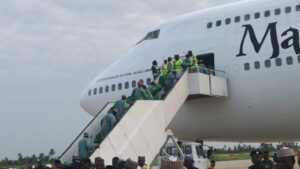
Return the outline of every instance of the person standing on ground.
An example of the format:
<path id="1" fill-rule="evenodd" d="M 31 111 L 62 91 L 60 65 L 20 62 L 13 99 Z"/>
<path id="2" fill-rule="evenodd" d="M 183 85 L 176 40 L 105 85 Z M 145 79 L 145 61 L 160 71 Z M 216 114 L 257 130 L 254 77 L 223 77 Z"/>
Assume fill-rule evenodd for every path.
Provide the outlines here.
<path id="1" fill-rule="evenodd" d="M 210 169 L 214 169 L 216 164 L 216 161 L 215 160 L 211 160 L 211 164 L 209 168 Z"/>
<path id="2" fill-rule="evenodd" d="M 129 158 L 128 160 L 127 158 L 124 169 L 137 169 L 138 165 L 138 163 L 134 161 L 133 161 Z"/>
<path id="3" fill-rule="evenodd" d="M 100 157 L 96 157 L 95 160 L 95 169 L 105 169 L 105 164 L 104 159 L 103 159 Z"/>
<path id="4" fill-rule="evenodd" d="M 264 165 L 265 169 L 273 169 L 274 168 L 274 164 L 269 158 L 269 151 L 268 150 L 264 150 L 263 154 L 263 158 L 262 163 Z"/>
<path id="5" fill-rule="evenodd" d="M 126 96 L 124 95 L 122 95 L 122 98 L 115 103 L 114 108 L 117 109 L 117 121 L 119 121 L 123 116 L 126 112 L 129 106 L 126 102 Z"/>
<path id="6" fill-rule="evenodd" d="M 96 137 L 94 141 L 94 143 L 100 144 L 105 138 L 113 128 L 114 127 L 116 123 L 116 119 L 118 110 L 114 108 L 112 112 L 108 112 L 103 118 L 101 121 L 101 130 L 100 132 Z"/>
<path id="7" fill-rule="evenodd" d="M 78 147 L 79 155 L 80 160 L 83 160 L 88 159 L 93 152 L 96 148 L 97 147 L 93 145 L 89 137 L 89 134 L 88 133 L 84 133 L 84 137 L 83 139 L 79 141 Z"/>
<path id="8" fill-rule="evenodd" d="M 145 157 L 143 156 L 138 156 L 138 164 L 141 168 L 142 169 L 149 169 L 148 165 L 146 164 L 145 163 Z"/>
<path id="9" fill-rule="evenodd" d="M 184 165 L 186 168 L 187 169 L 199 169 L 195 167 L 194 166 L 194 161 L 192 157 L 190 156 L 186 156 L 184 160 Z"/>
<path id="10" fill-rule="evenodd" d="M 117 157 L 113 157 L 112 161 L 112 165 L 107 165 L 105 169 L 117 169 L 117 166 L 119 162 L 119 158 Z"/>
<path id="11" fill-rule="evenodd" d="M 141 87 L 143 87 L 143 83 L 140 81 L 138 81 L 138 87 L 133 90 L 132 95 L 133 96 L 135 100 L 147 100 L 147 96 L 145 90 Z"/>
<path id="12" fill-rule="evenodd" d="M 59 160 L 55 160 L 53 164 L 53 165 L 52 169 L 61 169 L 62 167 L 61 161 Z"/>
<path id="13" fill-rule="evenodd" d="M 158 66 L 158 64 L 156 60 L 155 59 L 152 63 L 152 67 L 151 68 L 154 80 L 156 80 L 159 76 L 161 74 L 161 70 Z"/>
<path id="14" fill-rule="evenodd" d="M 272 157 L 275 164 L 274 165 L 274 169 L 279 169 L 278 162 L 277 153 L 274 153 Z"/>
<path id="15" fill-rule="evenodd" d="M 262 153 L 260 150 L 253 150 L 252 152 L 251 150 L 250 157 L 251 155 L 251 160 L 253 164 L 253 165 L 248 168 L 250 169 L 265 169 L 262 163 L 261 164 L 262 156 L 261 157 Z"/>
<path id="16" fill-rule="evenodd" d="M 294 151 L 295 150 L 285 147 L 281 149 L 277 152 L 278 162 L 279 169 L 294 169 L 295 160 L 295 156 Z"/>

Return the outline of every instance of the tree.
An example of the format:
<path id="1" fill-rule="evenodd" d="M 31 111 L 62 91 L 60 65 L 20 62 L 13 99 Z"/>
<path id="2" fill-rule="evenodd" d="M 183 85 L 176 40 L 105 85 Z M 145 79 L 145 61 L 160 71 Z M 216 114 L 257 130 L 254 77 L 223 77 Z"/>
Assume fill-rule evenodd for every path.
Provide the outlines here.
<path id="1" fill-rule="evenodd" d="M 55 154 L 55 153 L 54 149 L 50 149 L 49 154 L 50 158 L 53 159 L 53 158 Z"/>
<path id="2" fill-rule="evenodd" d="M 18 162 L 19 164 L 23 164 L 24 162 L 24 161 L 23 157 L 21 153 L 18 153 Z"/>

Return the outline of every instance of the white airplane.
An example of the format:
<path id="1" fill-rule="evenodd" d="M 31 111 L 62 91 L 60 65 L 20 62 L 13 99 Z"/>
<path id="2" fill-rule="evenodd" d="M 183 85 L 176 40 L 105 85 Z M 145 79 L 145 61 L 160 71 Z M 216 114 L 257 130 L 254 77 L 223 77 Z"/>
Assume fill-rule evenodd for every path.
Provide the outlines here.
<path id="1" fill-rule="evenodd" d="M 176 137 L 186 139 L 210 141 L 233 141 L 237 142 L 282 141 L 300 140 L 300 124 L 300 43 L 299 37 L 300 21 L 300 0 L 252 0 L 227 5 L 190 13 L 170 20 L 150 30 L 142 41 L 136 44 L 131 50 L 101 73 L 85 88 L 80 99 L 80 106 L 94 117 L 107 102 L 119 100 L 122 95 L 130 95 L 137 82 L 141 79 L 146 83 L 151 82 L 152 78 L 151 66 L 154 59 L 162 64 L 163 60 L 176 54 L 183 56 L 190 50 L 196 55 L 201 55 L 206 65 L 213 69 L 226 71 L 224 76 L 228 78 L 229 95 L 228 99 L 218 99 L 209 97 L 189 100 L 182 106 L 169 126 Z"/>

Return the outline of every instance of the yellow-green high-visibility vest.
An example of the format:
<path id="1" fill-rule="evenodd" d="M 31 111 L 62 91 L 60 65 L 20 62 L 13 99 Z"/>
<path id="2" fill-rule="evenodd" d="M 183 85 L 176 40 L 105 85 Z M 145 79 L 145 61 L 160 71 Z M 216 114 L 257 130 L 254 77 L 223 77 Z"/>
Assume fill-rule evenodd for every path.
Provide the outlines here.
<path id="1" fill-rule="evenodd" d="M 167 64 L 163 64 L 162 69 L 162 73 L 163 75 L 167 75 L 168 73 L 168 68 Z"/>
<path id="2" fill-rule="evenodd" d="M 195 55 L 191 55 L 193 56 L 190 56 L 189 60 L 190 58 L 190 67 L 193 68 L 197 68 L 198 67 L 198 63 L 197 59 Z"/>
<path id="3" fill-rule="evenodd" d="M 175 64 L 175 68 L 176 72 L 179 72 L 183 70 L 182 67 L 182 63 L 181 59 L 178 59 Z"/>

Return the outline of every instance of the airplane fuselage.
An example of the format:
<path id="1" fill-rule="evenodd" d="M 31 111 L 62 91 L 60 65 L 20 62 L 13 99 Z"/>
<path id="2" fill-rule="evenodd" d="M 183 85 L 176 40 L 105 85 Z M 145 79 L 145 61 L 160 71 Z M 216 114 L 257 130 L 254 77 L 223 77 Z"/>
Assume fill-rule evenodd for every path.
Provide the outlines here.
<path id="1" fill-rule="evenodd" d="M 276 1 L 268 0 L 262 1 L 248 1 L 210 9 L 185 15 L 171 20 L 154 28 L 153 31 L 159 30 L 159 35 L 142 41 L 117 61 L 104 71 L 89 84 L 83 92 L 80 103 L 84 109 L 94 117 L 107 102 L 119 100 L 122 94 L 130 95 L 133 88 L 132 84 L 141 79 L 145 82 L 153 77 L 150 68 L 153 60 L 157 60 L 160 64 L 165 59 L 176 54 L 184 56 L 188 50 L 192 50 L 194 54 L 199 55 L 210 54 L 214 61 L 214 70 L 222 70 L 226 73 L 216 71 L 216 75 L 228 77 L 229 97 L 225 99 L 208 97 L 199 99 L 190 99 L 183 105 L 169 126 L 178 138 L 201 140 L 222 141 L 269 141 L 300 140 L 300 135 L 298 134 L 300 117 L 300 79 L 298 75 L 300 71 L 300 47 L 299 43 L 300 15 L 300 0 L 294 0 Z"/>

